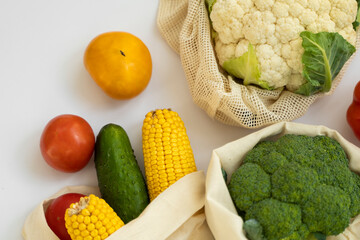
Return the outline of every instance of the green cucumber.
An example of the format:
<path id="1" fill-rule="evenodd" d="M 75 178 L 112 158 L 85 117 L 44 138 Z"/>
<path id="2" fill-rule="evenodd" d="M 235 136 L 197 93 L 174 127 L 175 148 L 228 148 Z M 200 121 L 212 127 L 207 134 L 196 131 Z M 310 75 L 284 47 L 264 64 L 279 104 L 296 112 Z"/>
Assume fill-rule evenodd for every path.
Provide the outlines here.
<path id="1" fill-rule="evenodd" d="M 95 146 L 95 154 L 94 158 L 99 189 L 102 197 L 114 210 L 123 221 L 127 223 L 139 216 L 140 214 L 149 203 L 149 198 L 144 178 L 134 154 L 129 138 L 126 132 L 121 126 L 111 123 L 106 125 L 102 128 L 97 136 Z"/>

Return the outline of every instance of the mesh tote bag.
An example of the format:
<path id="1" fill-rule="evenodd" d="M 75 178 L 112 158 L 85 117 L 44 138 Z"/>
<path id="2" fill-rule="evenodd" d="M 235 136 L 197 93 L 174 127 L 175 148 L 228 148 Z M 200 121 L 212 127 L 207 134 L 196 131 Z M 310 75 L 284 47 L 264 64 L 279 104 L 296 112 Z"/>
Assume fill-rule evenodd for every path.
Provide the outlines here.
<path id="1" fill-rule="evenodd" d="M 263 90 L 254 86 L 247 86 L 241 85 L 226 76 L 218 66 L 211 40 L 211 32 L 209 20 L 204 0 L 159 0 L 157 19 L 158 29 L 171 48 L 179 54 L 183 68 L 194 103 L 202 109 L 212 118 L 229 125 L 239 126 L 247 128 L 256 128 L 282 121 L 291 121 L 304 115 L 311 104 L 319 97 L 332 94 L 334 90 L 341 80 L 345 71 L 355 54 L 349 59 L 340 72 L 334 80 L 330 91 L 326 93 L 320 93 L 307 97 L 287 91 L 274 90 L 274 91 Z M 357 36 L 357 49 L 359 46 L 359 30 Z"/>

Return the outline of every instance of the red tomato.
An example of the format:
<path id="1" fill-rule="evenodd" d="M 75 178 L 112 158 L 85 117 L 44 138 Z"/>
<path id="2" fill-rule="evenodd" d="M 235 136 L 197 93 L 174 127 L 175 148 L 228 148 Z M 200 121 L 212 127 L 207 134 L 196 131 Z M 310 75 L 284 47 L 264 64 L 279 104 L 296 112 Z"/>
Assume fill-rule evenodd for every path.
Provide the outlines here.
<path id="1" fill-rule="evenodd" d="M 70 235 L 69 235 L 65 226 L 65 222 L 64 218 L 66 209 L 73 203 L 75 203 L 79 201 L 81 197 L 83 197 L 86 195 L 75 193 L 69 193 L 62 195 L 53 200 L 48 207 L 45 212 L 45 217 L 48 225 L 51 229 L 60 239 L 61 240 L 71 240 Z"/>
<path id="2" fill-rule="evenodd" d="M 46 162 L 52 167 L 60 171 L 67 172 L 75 172 L 81 170 L 89 161 L 94 151 L 95 137 L 93 130 L 86 120 L 76 115 L 64 114 L 65 115 L 60 115 L 52 119 L 45 127 L 41 136 L 40 143 L 40 147 L 42 155 Z"/>
<path id="3" fill-rule="evenodd" d="M 352 129 L 356 137 L 360 140 L 360 80 L 356 85 L 354 89 L 353 97 L 353 101 L 349 107 L 347 111 L 347 115 L 346 115 L 348 123 Z"/>

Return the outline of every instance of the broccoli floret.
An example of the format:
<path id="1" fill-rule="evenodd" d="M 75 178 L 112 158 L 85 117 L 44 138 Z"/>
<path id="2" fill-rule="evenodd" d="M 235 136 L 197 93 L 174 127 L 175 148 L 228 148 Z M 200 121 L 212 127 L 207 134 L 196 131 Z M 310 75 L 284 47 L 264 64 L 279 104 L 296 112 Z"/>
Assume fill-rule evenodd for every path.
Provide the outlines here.
<path id="1" fill-rule="evenodd" d="M 296 232 L 299 237 L 299 239 L 301 239 L 302 240 L 307 238 L 310 233 L 310 232 L 306 224 L 302 224 L 299 228 L 298 230 L 297 228 L 297 232 Z"/>
<path id="2" fill-rule="evenodd" d="M 263 229 L 260 223 L 255 219 L 249 219 L 244 222 L 243 229 L 244 229 L 246 233 L 246 237 L 250 240 L 268 240 L 264 237 L 263 233 Z M 307 239 L 307 238 L 310 233 L 308 228 L 305 224 L 301 224 L 300 227 L 289 236 L 279 239 L 282 240 L 302 240 Z M 316 240 L 318 239 L 313 239 Z"/>
<path id="3" fill-rule="evenodd" d="M 353 217 L 360 213 L 360 201 L 357 188 L 352 175 L 353 175 L 348 166 L 349 162 L 345 151 L 337 141 L 329 137 L 321 135 L 313 137 L 307 137 L 296 135 L 284 135 L 281 139 L 284 141 L 290 138 L 292 146 L 298 137 L 300 142 L 306 142 L 310 145 L 312 139 L 312 146 L 303 145 L 304 152 L 294 155 L 293 159 L 289 159 L 289 161 L 294 161 L 300 164 L 300 165 L 309 167 L 315 170 L 317 173 L 320 183 L 337 187 L 339 187 L 347 193 L 350 197 L 352 202 L 350 208 L 351 216 Z M 279 140 L 276 144 L 280 144 Z M 289 142 L 287 146 L 291 145 Z"/>
<path id="4" fill-rule="evenodd" d="M 355 217 L 360 214 L 360 189 L 359 187 L 355 187 L 354 191 L 350 193 L 349 192 L 350 201 L 351 199 L 351 204 L 349 209 L 351 218 Z"/>
<path id="5" fill-rule="evenodd" d="M 282 240 L 303 240 L 307 238 L 310 233 L 308 227 L 304 224 L 302 224 L 297 231 L 293 232 L 290 236 L 280 239 Z"/>
<path id="6" fill-rule="evenodd" d="M 301 237 L 297 231 L 293 232 L 290 236 L 283 238 L 279 239 L 281 240 L 301 240 L 305 239 Z"/>
<path id="7" fill-rule="evenodd" d="M 360 176 L 354 172 L 352 172 L 353 177 L 356 185 L 359 187 L 360 187 Z"/>
<path id="8" fill-rule="evenodd" d="M 287 159 L 280 153 L 276 152 L 277 151 L 260 150 L 260 153 L 258 147 L 257 149 L 253 149 L 253 152 L 257 152 L 259 154 L 254 154 L 254 153 L 249 155 L 244 159 L 244 163 L 249 163 L 247 162 L 255 163 L 262 167 L 262 168 L 265 172 L 269 174 L 273 174 L 277 169 L 287 163 L 288 163 Z"/>
<path id="9" fill-rule="evenodd" d="M 292 158 L 289 160 L 292 162 L 296 162 L 303 166 L 310 167 L 312 167 L 314 162 L 317 162 L 316 157 L 316 151 L 314 150 L 307 150 L 306 152 L 294 154 Z"/>
<path id="10" fill-rule="evenodd" d="M 271 148 L 274 144 L 274 141 L 267 140 L 264 140 L 260 141 L 260 142 L 256 144 L 254 148 L 258 148 L 267 149 Z"/>
<path id="11" fill-rule="evenodd" d="M 320 232 L 326 235 L 336 235 L 342 233 L 349 224 L 350 218 L 351 218 L 349 209 L 350 205 L 350 199 L 349 195 L 339 188 L 327 185 L 319 185 L 315 190 L 309 197 L 302 207 L 303 217 L 303 221 L 309 228 L 310 232 Z"/>
<path id="12" fill-rule="evenodd" d="M 257 143 L 246 155 L 243 161 L 243 163 L 259 161 L 257 160 L 261 158 L 269 153 L 273 147 L 274 142 L 270 141 L 262 141 L 258 143 Z"/>
<path id="13" fill-rule="evenodd" d="M 316 171 L 310 168 L 304 167 L 295 162 L 291 162 L 278 169 L 271 177 L 272 191 L 272 197 L 279 200 L 284 202 L 295 203 L 301 203 L 307 199 L 309 195 L 313 193 L 315 187 L 319 185 L 318 177 Z"/>
<path id="14" fill-rule="evenodd" d="M 344 150 L 338 142 L 334 139 L 326 136 L 321 135 L 313 137 L 314 147 L 315 149 L 319 149 L 326 150 L 322 151 L 323 157 L 323 159 L 328 161 L 329 162 L 335 161 L 340 162 L 346 166 L 348 166 L 349 162 L 346 154 Z M 325 156 L 325 151 L 328 154 L 326 155 Z M 327 158 L 324 157 L 326 156 Z"/>
<path id="15" fill-rule="evenodd" d="M 288 162 L 286 158 L 281 153 L 277 152 L 276 148 L 275 147 L 275 142 L 271 141 L 264 140 L 264 141 L 259 142 L 254 148 L 247 153 L 243 161 L 243 163 L 255 163 L 262 167 L 264 171 L 268 173 L 269 174 L 273 174 L 278 168 L 282 166 Z"/>
<path id="16" fill-rule="evenodd" d="M 274 144 L 276 144 L 272 141 L 267 140 L 263 140 L 256 144 L 246 155 L 244 159 L 244 163 L 248 162 L 247 158 L 251 159 L 255 159 L 263 157 L 265 155 L 274 149 Z"/>
<path id="17" fill-rule="evenodd" d="M 231 178 L 230 182 L 228 186 L 230 194 L 236 206 L 240 210 L 247 210 L 254 203 L 266 198 L 269 198 L 271 193 L 271 188 L 270 177 L 261 167 L 256 164 L 250 163 L 246 163 L 234 173 Z"/>
<path id="18" fill-rule="evenodd" d="M 248 219 L 255 219 L 262 226 L 264 238 L 268 240 L 275 239 L 286 240 L 311 239 L 322 239 L 329 235 L 335 235 L 343 232 L 350 222 L 351 218 L 360 214 L 360 176 L 349 170 L 349 161 L 345 151 L 337 141 L 327 136 L 317 136 L 313 137 L 293 134 L 287 134 L 274 141 L 265 140 L 260 142 L 244 156 L 243 164 L 231 177 L 229 190 L 238 211 Z M 300 218 L 295 212 L 288 216 L 295 206 L 299 211 Z"/>
<path id="19" fill-rule="evenodd" d="M 315 161 L 313 167 L 317 172 L 321 183 L 331 186 L 337 187 L 341 189 L 348 194 L 351 200 L 350 209 L 351 217 L 357 216 L 360 212 L 360 189 L 356 183 L 356 178 L 354 177 L 354 173 L 350 171 L 349 167 L 345 165 L 339 161 L 333 161 L 327 164 L 323 162 Z"/>
<path id="20" fill-rule="evenodd" d="M 334 162 L 330 164 L 328 164 L 328 165 L 330 176 L 326 177 L 326 181 L 321 181 L 325 184 L 333 186 L 338 187 L 347 192 L 348 193 L 352 192 L 354 189 L 356 184 L 352 173 L 349 168 L 349 167 L 345 166 L 338 162 Z"/>
<path id="21" fill-rule="evenodd" d="M 290 161 L 297 155 L 302 154 L 307 154 L 307 152 L 311 151 L 313 147 L 313 144 L 312 137 L 307 136 L 303 135 L 287 134 L 279 138 L 276 142 L 276 147 L 277 151 L 283 155 Z"/>
<path id="22" fill-rule="evenodd" d="M 352 175 L 354 180 L 354 187 L 353 191 L 349 193 L 351 201 L 350 210 L 351 217 L 354 217 L 360 214 L 360 176 L 353 172 L 352 171 Z"/>
<path id="23" fill-rule="evenodd" d="M 248 210 L 245 217 L 246 220 L 252 219 L 256 219 L 260 223 L 263 228 L 264 234 L 268 240 L 278 240 L 285 237 L 289 236 L 299 228 L 302 223 L 301 216 L 301 209 L 299 205 L 286 203 L 271 198 L 267 198 L 255 204 L 251 207 Z"/>

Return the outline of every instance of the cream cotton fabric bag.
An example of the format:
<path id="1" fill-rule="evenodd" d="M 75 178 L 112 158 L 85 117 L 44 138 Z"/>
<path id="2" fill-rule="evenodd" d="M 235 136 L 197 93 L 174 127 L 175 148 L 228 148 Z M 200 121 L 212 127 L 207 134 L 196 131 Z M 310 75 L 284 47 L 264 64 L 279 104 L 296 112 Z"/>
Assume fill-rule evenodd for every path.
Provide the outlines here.
<path id="1" fill-rule="evenodd" d="M 287 133 L 294 134 L 299 134 L 311 136 L 320 135 L 325 135 L 331 137 L 339 142 L 347 154 L 350 161 L 350 169 L 355 172 L 360 173 L 360 149 L 342 137 L 339 133 L 324 126 L 317 126 L 288 122 L 280 122 L 246 136 L 238 140 L 234 141 L 214 150 L 207 170 L 206 183 L 205 212 L 208 224 L 215 238 L 215 239 L 238 240 L 245 240 L 247 239 L 242 229 L 243 223 L 242 219 L 237 213 L 222 175 L 221 166 L 228 173 L 228 181 L 232 174 L 240 165 L 245 154 L 250 150 L 261 140 L 271 137 L 280 136 Z M 329 240 L 360 240 L 360 214 L 352 222 L 348 228 L 341 234 L 337 236 L 326 237 Z"/>
<path id="2" fill-rule="evenodd" d="M 184 70 L 190 92 L 194 102 L 212 118 L 229 125 L 239 126 L 247 128 L 256 128 L 268 125 L 282 121 L 291 121 L 300 117 L 305 114 L 310 105 L 318 98 L 323 96 L 332 94 L 336 87 L 342 79 L 346 69 L 352 60 L 355 54 L 349 59 L 333 82 L 331 90 L 326 93 L 320 93 L 307 97 L 290 92 L 277 90 L 271 91 L 263 90 L 253 86 L 246 86 L 235 83 L 235 81 L 223 74 L 218 66 L 211 41 L 209 19 L 204 0 L 160 0 L 158 9 L 157 20 L 157 25 L 160 32 L 169 45 L 174 50 L 180 55 L 182 66 Z M 358 30 L 356 48 L 358 49 L 360 45 L 360 35 Z"/>
<path id="3" fill-rule="evenodd" d="M 108 237 L 107 240 L 168 240 L 214 239 L 205 219 L 204 208 L 205 186 L 205 177 L 204 172 L 198 171 L 185 176 L 172 185 L 162 193 L 148 205 L 139 217 L 131 221 Z M 63 194 L 73 192 L 81 193 L 87 195 L 91 193 L 100 196 L 98 187 L 80 186 L 70 186 L 62 189 L 58 192 L 38 205 L 30 214 L 26 220 L 23 229 L 23 238 L 26 240 L 60 240 L 47 225 L 44 213 L 51 200 Z"/>

